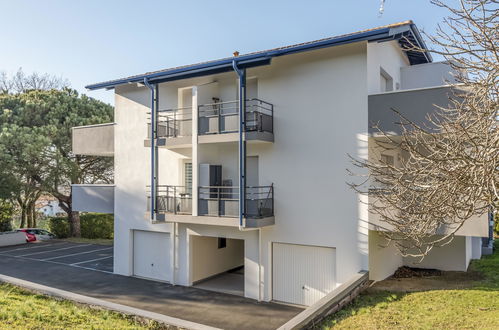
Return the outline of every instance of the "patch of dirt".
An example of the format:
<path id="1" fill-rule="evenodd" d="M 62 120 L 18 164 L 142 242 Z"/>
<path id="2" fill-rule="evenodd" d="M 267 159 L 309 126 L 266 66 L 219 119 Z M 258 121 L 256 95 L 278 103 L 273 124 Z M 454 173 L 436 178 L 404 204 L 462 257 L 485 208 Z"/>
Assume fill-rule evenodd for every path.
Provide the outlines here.
<path id="1" fill-rule="evenodd" d="M 434 290 L 449 290 L 464 289 L 472 287 L 474 281 L 483 280 L 483 275 L 475 271 L 460 272 L 454 271 L 442 271 L 436 270 L 405 267 L 400 267 L 394 275 L 382 281 L 376 282 L 368 289 L 371 291 L 384 291 L 407 292 L 412 292 Z"/>
<path id="2" fill-rule="evenodd" d="M 434 269 L 429 269 L 415 268 L 404 266 L 399 268 L 398 268 L 396 272 L 392 275 L 392 278 L 404 278 L 419 277 L 440 276 L 442 275 L 442 271 Z"/>

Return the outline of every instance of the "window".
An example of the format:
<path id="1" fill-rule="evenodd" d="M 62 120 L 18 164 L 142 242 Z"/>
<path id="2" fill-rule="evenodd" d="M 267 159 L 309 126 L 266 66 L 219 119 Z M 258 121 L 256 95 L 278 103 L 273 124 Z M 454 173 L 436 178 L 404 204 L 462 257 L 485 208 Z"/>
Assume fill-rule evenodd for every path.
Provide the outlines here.
<path id="1" fill-rule="evenodd" d="M 185 162 L 187 163 L 184 163 L 184 184 L 186 191 L 190 193 L 192 190 L 192 163 L 188 162 L 190 163 Z"/>
<path id="2" fill-rule="evenodd" d="M 388 92 L 393 90 L 393 79 L 381 66 L 380 68 L 380 92 Z"/>
<path id="3" fill-rule="evenodd" d="M 222 237 L 219 237 L 218 240 L 218 249 L 226 248 L 227 245 L 226 238 Z"/>
<path id="4" fill-rule="evenodd" d="M 385 165 L 394 166 L 395 162 L 394 161 L 394 156 L 383 154 L 381 156 L 381 161 L 383 165 Z"/>

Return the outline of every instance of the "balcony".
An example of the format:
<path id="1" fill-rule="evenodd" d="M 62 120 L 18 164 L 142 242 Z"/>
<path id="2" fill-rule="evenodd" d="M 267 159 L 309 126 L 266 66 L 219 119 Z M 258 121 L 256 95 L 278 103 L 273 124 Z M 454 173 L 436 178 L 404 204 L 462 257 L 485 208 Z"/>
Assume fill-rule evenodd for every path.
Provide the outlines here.
<path id="1" fill-rule="evenodd" d="M 222 102 L 200 105 L 198 111 L 198 143 L 229 142 L 239 141 L 238 131 L 239 124 L 238 101 Z M 246 118 L 246 128 L 244 133 L 246 141 L 263 142 L 274 142 L 273 127 L 273 105 L 267 102 L 257 99 L 250 99 L 246 101 L 246 109 L 245 114 Z"/>
<path id="2" fill-rule="evenodd" d="M 171 149 L 178 148 L 184 148 L 191 147 L 192 143 L 192 107 L 187 107 L 183 108 L 160 110 L 158 111 L 157 120 L 157 143 L 158 147 L 163 147 Z M 148 138 L 145 142 L 145 146 L 150 147 L 151 131 L 151 125 L 149 122 L 148 127 Z M 150 117 L 148 119 L 150 122 Z"/>
<path id="3" fill-rule="evenodd" d="M 73 184 L 71 188 L 72 206 L 74 211 L 105 213 L 114 213 L 114 185 L 106 184 Z"/>
<path id="4" fill-rule="evenodd" d="M 159 214 L 192 215 L 192 194 L 191 189 L 184 186 L 160 185 L 157 192 L 157 203 L 156 207 Z M 151 202 L 150 191 L 149 191 L 147 199 L 147 211 L 150 212 L 150 206 Z"/>
<path id="5" fill-rule="evenodd" d="M 162 221 L 226 226 L 239 227 L 239 187 L 231 186 L 202 186 L 198 188 L 198 216 L 192 216 L 192 194 L 189 188 L 182 186 L 158 186 L 157 207 L 158 221 Z M 274 194 L 273 185 L 269 186 L 246 187 L 246 207 L 244 220 L 247 228 L 256 228 L 275 224 L 274 215 Z M 150 190 L 147 200 L 147 211 L 150 212 Z"/>
<path id="6" fill-rule="evenodd" d="M 114 123 L 107 123 L 95 125 L 72 127 L 72 150 L 73 154 L 77 155 L 100 156 L 114 156 Z"/>
<path id="7" fill-rule="evenodd" d="M 198 192 L 199 196 L 198 203 L 198 214 L 201 216 L 224 217 L 239 217 L 239 187 L 229 186 L 207 186 L 205 187 L 199 187 Z M 262 219 L 274 216 L 273 209 L 273 185 L 269 186 L 247 187 L 246 192 L 245 218 L 250 219 Z"/>
<path id="8" fill-rule="evenodd" d="M 368 111 L 369 133 L 376 136 L 379 132 L 378 129 L 373 127 L 373 124 L 377 124 L 384 132 L 399 135 L 403 133 L 403 128 L 400 124 L 401 118 L 393 109 L 398 111 L 408 119 L 414 123 L 422 126 L 432 128 L 432 124 L 428 120 L 426 115 L 436 113 L 438 106 L 447 108 L 450 104 L 450 98 L 459 98 L 459 94 L 462 94 L 464 90 L 462 88 L 450 86 L 440 86 L 436 87 L 407 90 L 401 90 L 371 95 L 368 96 Z"/>

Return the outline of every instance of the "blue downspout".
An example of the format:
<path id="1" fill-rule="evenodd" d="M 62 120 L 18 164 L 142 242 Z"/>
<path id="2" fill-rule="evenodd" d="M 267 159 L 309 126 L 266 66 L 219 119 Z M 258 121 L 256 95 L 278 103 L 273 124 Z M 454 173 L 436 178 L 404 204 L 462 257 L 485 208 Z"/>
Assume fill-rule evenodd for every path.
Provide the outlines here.
<path id="1" fill-rule="evenodd" d="M 233 60 L 232 64 L 234 70 L 239 77 L 239 104 L 238 108 L 239 120 L 239 126 L 238 130 L 239 136 L 238 143 L 239 165 L 239 228 L 241 229 L 245 227 L 244 218 L 245 214 L 246 180 L 246 142 L 244 138 L 245 126 L 246 80 L 246 70 L 238 68 L 236 60 Z"/>
<path id="2" fill-rule="evenodd" d="M 144 77 L 144 84 L 150 89 L 151 93 L 151 132 L 150 130 L 151 138 L 151 150 L 150 154 L 151 160 L 151 179 L 150 186 L 151 192 L 150 211 L 150 219 L 153 223 L 156 219 L 157 203 L 157 171 L 156 164 L 157 160 L 156 143 L 156 124 L 155 89 L 153 85 L 149 84 L 148 79 Z"/>

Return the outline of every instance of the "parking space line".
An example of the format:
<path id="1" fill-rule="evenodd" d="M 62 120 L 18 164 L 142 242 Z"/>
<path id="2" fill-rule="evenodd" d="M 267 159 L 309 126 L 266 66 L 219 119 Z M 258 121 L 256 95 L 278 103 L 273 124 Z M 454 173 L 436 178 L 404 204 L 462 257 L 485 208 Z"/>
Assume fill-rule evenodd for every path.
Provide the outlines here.
<path id="1" fill-rule="evenodd" d="M 75 266 L 81 264 L 93 262 L 102 260 L 114 257 L 111 255 L 112 256 L 108 256 L 95 259 L 84 261 L 79 262 L 75 263 L 69 264 L 71 266 Z"/>
<path id="2" fill-rule="evenodd" d="M 0 253 L 0 255 L 3 255 L 7 257 L 14 258 L 22 259 L 26 260 L 42 262 L 51 263 L 66 266 L 78 268 L 105 273 L 110 274 L 115 274 L 112 272 L 98 269 L 94 268 L 86 267 L 78 265 L 73 265 L 65 263 L 54 261 L 49 260 L 45 261 L 44 260 L 26 257 L 17 256 L 7 255 Z"/>
<path id="3" fill-rule="evenodd" d="M 33 255 L 45 253 L 47 253 L 59 251 L 75 248 L 89 246 L 91 246 L 91 244 L 81 244 L 83 245 L 78 245 L 62 248 L 53 250 L 43 251 L 31 253 L 25 254 L 23 255 L 19 255 L 19 257 L 23 257 Z"/>
<path id="4" fill-rule="evenodd" d="M 106 248 L 94 250 L 82 252 L 65 255 L 53 257 L 42 259 L 39 260 L 43 261 L 47 261 L 51 260 L 56 259 L 73 256 L 79 255 L 86 254 L 94 252 L 102 251 L 106 250 L 113 249 L 113 247 L 108 247 L 110 248 Z"/>
<path id="5" fill-rule="evenodd" d="M 6 249 L 2 251 L 8 252 L 12 252 L 14 251 L 25 250 L 41 248 L 58 245 L 66 245 L 69 243 L 67 242 L 63 242 L 59 243 L 47 244 L 42 243 L 43 244 L 39 245 L 40 243 L 32 243 L 40 246 L 33 246 L 8 250 Z"/>

